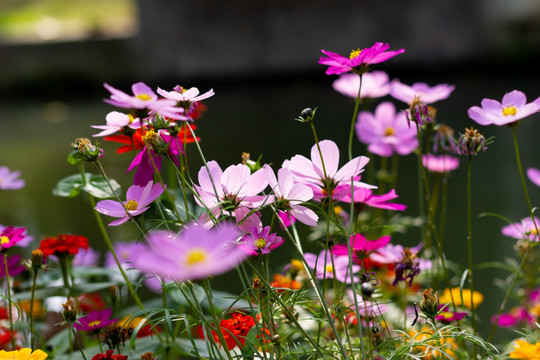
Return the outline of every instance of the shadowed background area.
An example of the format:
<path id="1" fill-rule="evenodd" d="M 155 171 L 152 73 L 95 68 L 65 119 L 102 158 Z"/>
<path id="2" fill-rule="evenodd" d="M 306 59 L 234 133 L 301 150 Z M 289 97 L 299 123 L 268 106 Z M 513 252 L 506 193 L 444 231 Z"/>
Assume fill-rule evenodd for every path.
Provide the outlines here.
<path id="1" fill-rule="evenodd" d="M 72 140 L 97 133 L 89 125 L 105 124 L 105 114 L 115 109 L 101 101 L 109 95 L 101 85 L 105 82 L 128 93 L 131 84 L 142 80 L 153 88 L 171 89 L 173 85 L 196 86 L 203 92 L 213 88 L 217 94 L 205 102 L 209 109 L 197 124 L 206 158 L 216 160 L 224 167 L 239 162 L 244 150 L 276 166 L 296 154 L 308 155 L 313 141 L 309 128 L 292 120 L 303 108 L 318 106 L 316 125 L 320 139 L 332 139 L 345 151 L 353 102 L 332 90 L 331 83 L 337 77 L 324 75 L 325 68 L 317 64 L 321 48 L 346 55 L 353 49 L 367 47 L 378 41 L 390 43 L 392 50 L 405 48 L 407 52 L 376 67 L 407 84 L 422 81 L 432 85 L 440 83 L 454 84 L 457 88 L 449 99 L 437 104 L 439 120 L 460 131 L 475 124 L 467 116 L 467 109 L 485 98 L 501 99 L 504 93 L 518 88 L 532 100 L 540 95 L 537 84 L 540 41 L 540 5 L 537 1 L 461 0 L 449 2 L 409 1 L 390 4 L 376 1 L 259 1 L 237 0 L 224 2 L 208 0 L 170 2 L 163 0 L 43 1 L 4 0 L 0 5 L 0 148 L 2 152 L 0 164 L 21 172 L 28 185 L 22 190 L 0 193 L 0 224 L 26 226 L 36 239 L 64 232 L 83 234 L 96 244 L 101 240 L 85 199 L 54 198 L 50 191 L 57 181 L 78 171 L 66 162 Z M 475 263 L 499 260 L 511 252 L 513 241 L 499 234 L 504 222 L 494 217 L 477 217 L 484 212 L 499 213 L 516 222 L 528 215 L 516 167 L 510 129 L 503 127 L 480 127 L 486 137 L 495 136 L 495 144 L 473 161 L 473 228 Z M 451 174 L 445 251 L 449 259 L 466 264 L 466 159 L 462 159 L 462 167 Z M 417 180 L 416 159 L 411 155 L 400 161 L 399 201 L 408 205 L 407 215 L 417 216 Z M 536 149 L 539 115 L 534 115 L 517 129 L 524 167 L 540 167 Z M 482 330 L 490 329 L 489 319 L 499 304 L 503 292 L 493 287 L 494 278 L 505 273 L 480 271 L 476 287 L 488 295 L 481 308 Z M 133 176 L 124 174 L 133 154 L 113 155 L 117 145 L 104 144 L 106 155 L 102 162 L 109 174 L 127 188 Z M 137 237 L 130 224 L 110 230 L 114 240 L 121 241 Z M 417 231 L 396 235 L 395 242 L 413 246 L 420 240 Z M 202 164 L 193 148 L 188 148 L 193 176 Z M 540 189 L 528 183 L 534 206 L 540 204 Z M 358 141 L 354 146 L 356 156 L 365 151 Z M 98 172 L 89 165 L 87 171 Z"/>

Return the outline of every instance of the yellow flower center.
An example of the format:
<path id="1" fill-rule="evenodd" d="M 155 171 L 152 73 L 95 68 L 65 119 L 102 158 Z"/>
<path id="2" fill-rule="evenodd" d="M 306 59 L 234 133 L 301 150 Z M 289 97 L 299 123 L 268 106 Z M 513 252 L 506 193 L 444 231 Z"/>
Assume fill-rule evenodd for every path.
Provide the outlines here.
<path id="1" fill-rule="evenodd" d="M 125 204 L 125 206 L 128 211 L 132 211 L 137 210 L 138 206 L 138 202 L 134 200 L 128 200 L 127 204 Z"/>
<path id="2" fill-rule="evenodd" d="M 292 259 L 294 260 L 291 260 L 292 269 L 296 271 L 299 271 L 305 268 L 300 260 Z"/>
<path id="3" fill-rule="evenodd" d="M 0 245 L 4 245 L 8 243 L 9 243 L 10 239 L 6 236 L 1 236 L 0 239 Z"/>
<path id="4" fill-rule="evenodd" d="M 336 215 L 340 215 L 344 211 L 342 207 L 340 206 L 334 206 L 334 211 Z"/>
<path id="5" fill-rule="evenodd" d="M 152 97 L 147 94 L 146 94 L 142 93 L 144 94 L 139 94 L 135 95 L 136 98 L 144 101 L 148 101 L 151 100 Z"/>
<path id="6" fill-rule="evenodd" d="M 186 261 L 188 265 L 192 265 L 198 263 L 199 263 L 205 260 L 207 256 L 207 254 L 205 250 L 200 248 L 194 248 L 189 251 Z"/>
<path id="7" fill-rule="evenodd" d="M 254 243 L 257 248 L 261 249 L 265 247 L 267 243 L 268 242 L 264 239 L 262 238 L 258 238 L 260 239 L 257 239 Z"/>
<path id="8" fill-rule="evenodd" d="M 98 326 L 101 324 L 101 320 L 96 320 L 94 321 L 93 321 L 89 323 L 88 324 L 89 327 L 93 327 Z"/>
<path id="9" fill-rule="evenodd" d="M 358 48 L 359 49 L 353 50 L 350 52 L 350 57 L 349 57 L 351 60 L 359 56 L 362 51 L 362 50 Z"/>
<path id="10" fill-rule="evenodd" d="M 325 269 L 327 273 L 333 273 L 333 266 L 331 265 L 327 265 Z"/>
<path id="11" fill-rule="evenodd" d="M 152 140 L 157 137 L 157 133 L 156 132 L 152 130 L 148 130 L 142 137 L 142 141 L 146 144 L 152 143 L 151 142 Z"/>
<path id="12" fill-rule="evenodd" d="M 391 136 L 395 134 L 393 133 L 395 133 L 393 128 L 389 127 L 385 130 L 385 136 Z"/>
<path id="13" fill-rule="evenodd" d="M 517 108 L 515 106 L 511 105 L 503 108 L 502 111 L 503 116 L 514 115 L 517 113 Z"/>
<path id="14" fill-rule="evenodd" d="M 134 120 L 134 117 L 130 114 L 128 114 L 128 121 L 130 125 Z"/>

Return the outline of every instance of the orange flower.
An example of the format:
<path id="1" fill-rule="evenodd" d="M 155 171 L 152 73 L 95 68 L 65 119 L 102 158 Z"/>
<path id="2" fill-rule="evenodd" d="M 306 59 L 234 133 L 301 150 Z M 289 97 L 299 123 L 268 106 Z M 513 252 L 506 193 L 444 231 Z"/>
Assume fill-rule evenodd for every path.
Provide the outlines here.
<path id="1" fill-rule="evenodd" d="M 535 344 L 531 344 L 523 340 L 519 339 L 515 341 L 514 350 L 508 356 L 513 359 L 530 360 L 540 360 L 540 342 L 536 342 Z"/>
<path id="2" fill-rule="evenodd" d="M 434 335 L 432 329 L 425 327 L 419 332 L 412 330 L 408 331 L 409 336 L 411 336 L 411 342 L 416 343 L 422 343 L 426 345 L 415 345 L 414 349 L 418 352 L 425 355 L 422 359 L 447 358 L 443 353 L 453 356 L 453 349 L 457 348 L 455 341 L 451 338 L 444 337 L 444 333 L 439 337 L 429 340 Z"/>

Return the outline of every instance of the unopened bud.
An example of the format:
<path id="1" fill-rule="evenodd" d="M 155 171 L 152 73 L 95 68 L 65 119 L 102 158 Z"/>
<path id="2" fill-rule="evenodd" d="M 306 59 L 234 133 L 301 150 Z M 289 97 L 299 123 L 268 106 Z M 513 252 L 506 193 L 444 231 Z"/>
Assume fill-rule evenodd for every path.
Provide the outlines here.
<path id="1" fill-rule="evenodd" d="M 369 282 L 365 282 L 361 284 L 361 293 L 364 297 L 368 298 L 372 295 L 375 290 L 374 285 Z"/>
<path id="2" fill-rule="evenodd" d="M 68 299 L 67 302 L 62 305 L 64 309 L 62 315 L 63 313 L 64 320 L 70 324 L 71 324 L 75 322 L 77 316 L 77 312 L 71 299 Z"/>
<path id="3" fill-rule="evenodd" d="M 422 299 L 419 305 L 420 310 L 427 316 L 433 319 L 437 314 L 439 310 L 439 299 L 438 292 L 433 293 L 433 289 L 430 288 L 423 291 L 422 295 Z"/>
<path id="4" fill-rule="evenodd" d="M 43 263 L 43 253 L 40 249 L 36 249 L 31 252 L 31 265 L 34 270 L 39 269 L 42 267 Z"/>
<path id="5" fill-rule="evenodd" d="M 316 112 L 317 108 L 313 109 L 311 108 L 306 108 L 301 111 L 300 116 L 296 117 L 295 120 L 307 123 L 312 122 Z"/>

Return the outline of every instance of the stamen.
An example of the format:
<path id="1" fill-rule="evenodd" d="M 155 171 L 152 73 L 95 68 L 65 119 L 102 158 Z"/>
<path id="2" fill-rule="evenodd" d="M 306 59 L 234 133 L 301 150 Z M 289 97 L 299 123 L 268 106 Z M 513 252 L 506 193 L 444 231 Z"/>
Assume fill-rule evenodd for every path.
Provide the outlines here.
<path id="1" fill-rule="evenodd" d="M 362 51 L 362 50 L 358 48 L 357 50 L 352 50 L 350 53 L 350 58 L 351 60 L 359 56 Z"/>
<path id="2" fill-rule="evenodd" d="M 152 99 L 152 97 L 147 94 L 141 93 L 143 94 L 139 94 L 135 95 L 136 98 L 144 101 L 148 101 Z"/>
<path id="3" fill-rule="evenodd" d="M 502 111 L 503 116 L 514 115 L 517 113 L 517 108 L 515 106 L 511 105 L 503 108 Z"/>
<path id="4" fill-rule="evenodd" d="M 267 241 L 263 238 L 258 238 L 254 243 L 257 248 L 261 249 L 265 247 L 267 243 Z"/>
<path id="5" fill-rule="evenodd" d="M 130 211 L 134 211 L 137 210 L 138 206 L 138 202 L 135 200 L 127 200 L 129 201 L 125 204 L 126 210 Z"/>
<path id="6" fill-rule="evenodd" d="M 331 265 L 327 265 L 325 269 L 327 273 L 333 273 L 333 266 Z"/>
<path id="7" fill-rule="evenodd" d="M 393 136 L 395 132 L 393 128 L 389 127 L 385 130 L 385 136 Z"/>
<path id="8" fill-rule="evenodd" d="M 189 255 L 188 253 L 186 261 L 188 265 L 192 265 L 204 261 L 206 258 L 206 252 L 204 249 L 196 248 L 191 250 L 190 249 Z"/>
<path id="9" fill-rule="evenodd" d="M 89 323 L 88 324 L 89 327 L 93 327 L 97 326 L 101 324 L 101 320 L 96 320 L 94 321 L 93 321 Z"/>
<path id="10" fill-rule="evenodd" d="M 6 236 L 1 236 L 0 239 L 0 245 L 4 245 L 8 243 L 9 243 L 10 239 Z"/>

